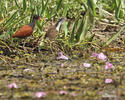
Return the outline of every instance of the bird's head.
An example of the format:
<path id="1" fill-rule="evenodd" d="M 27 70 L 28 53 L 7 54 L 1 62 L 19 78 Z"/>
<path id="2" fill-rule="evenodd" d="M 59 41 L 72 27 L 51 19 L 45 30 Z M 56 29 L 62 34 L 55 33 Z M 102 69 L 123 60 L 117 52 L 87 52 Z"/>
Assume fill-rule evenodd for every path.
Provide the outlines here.
<path id="1" fill-rule="evenodd" d="M 38 20 L 43 21 L 39 15 L 34 15 L 33 18 L 34 19 Z"/>
<path id="2" fill-rule="evenodd" d="M 61 18 L 59 21 L 59 22 L 63 22 L 66 21 L 66 18 Z"/>

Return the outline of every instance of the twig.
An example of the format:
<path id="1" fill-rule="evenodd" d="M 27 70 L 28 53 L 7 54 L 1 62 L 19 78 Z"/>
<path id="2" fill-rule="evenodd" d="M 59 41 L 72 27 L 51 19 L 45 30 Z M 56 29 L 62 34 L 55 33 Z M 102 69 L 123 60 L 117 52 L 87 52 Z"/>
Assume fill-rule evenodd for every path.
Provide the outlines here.
<path id="1" fill-rule="evenodd" d="M 6 46 L 9 50 L 11 52 L 12 52 L 10 48 L 5 42 L 1 41 L 0 42 Z"/>

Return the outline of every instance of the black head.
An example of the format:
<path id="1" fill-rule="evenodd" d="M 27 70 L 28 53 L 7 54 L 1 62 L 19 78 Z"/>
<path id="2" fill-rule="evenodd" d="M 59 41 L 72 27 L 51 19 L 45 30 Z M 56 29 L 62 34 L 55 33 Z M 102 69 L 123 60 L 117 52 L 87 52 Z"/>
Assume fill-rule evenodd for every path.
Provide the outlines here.
<path id="1" fill-rule="evenodd" d="M 38 20 L 39 19 L 40 20 L 41 19 L 39 15 L 34 15 L 33 18 L 34 19 Z"/>
<path id="2" fill-rule="evenodd" d="M 66 18 L 62 18 L 57 22 L 56 27 L 60 22 L 62 24 L 65 20 L 66 22 Z"/>
<path id="3" fill-rule="evenodd" d="M 66 18 L 61 18 L 59 21 L 59 22 L 63 22 L 66 21 Z"/>

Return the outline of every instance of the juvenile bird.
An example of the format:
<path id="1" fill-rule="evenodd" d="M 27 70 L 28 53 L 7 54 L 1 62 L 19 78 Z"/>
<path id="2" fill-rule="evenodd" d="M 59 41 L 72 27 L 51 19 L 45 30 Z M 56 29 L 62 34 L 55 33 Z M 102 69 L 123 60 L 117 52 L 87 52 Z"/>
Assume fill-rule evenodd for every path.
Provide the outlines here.
<path id="1" fill-rule="evenodd" d="M 61 25 L 66 19 L 65 18 L 61 18 L 55 25 L 50 27 L 46 33 L 45 38 L 49 38 L 51 40 L 55 39 L 57 36 Z"/>
<path id="2" fill-rule="evenodd" d="M 50 27 L 47 31 L 45 35 L 45 39 L 48 38 L 50 39 L 48 40 L 54 40 L 57 36 L 61 25 L 66 19 L 65 18 L 61 18 L 55 25 L 51 26 Z M 50 48 L 52 53 L 54 54 L 53 49 L 53 47 L 56 47 L 54 46 L 52 46 L 52 41 L 50 41 Z"/>

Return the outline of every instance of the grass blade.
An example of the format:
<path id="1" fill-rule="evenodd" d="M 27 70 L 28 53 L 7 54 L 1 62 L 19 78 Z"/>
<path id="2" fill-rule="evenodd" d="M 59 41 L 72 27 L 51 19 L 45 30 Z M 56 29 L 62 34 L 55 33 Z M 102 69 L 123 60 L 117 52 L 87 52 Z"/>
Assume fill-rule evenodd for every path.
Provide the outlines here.
<path id="1" fill-rule="evenodd" d="M 6 27 L 10 24 L 11 24 L 13 20 L 14 20 L 16 16 L 18 11 L 16 11 L 7 21 L 4 26 Z"/>
<path id="2" fill-rule="evenodd" d="M 68 33 L 68 30 L 66 22 L 63 23 L 64 31 L 64 37 L 65 39 Z"/>
<path id="3" fill-rule="evenodd" d="M 17 7 L 20 8 L 17 2 L 17 0 L 14 0 Z"/>
<path id="4" fill-rule="evenodd" d="M 76 28 L 77 28 L 78 24 L 78 20 L 76 20 L 73 26 L 72 30 L 69 41 L 71 43 L 73 43 L 74 39 L 75 36 L 74 36 Z"/>
<path id="5" fill-rule="evenodd" d="M 80 39 L 80 35 L 81 35 L 84 23 L 83 20 L 79 20 L 79 23 L 80 25 L 76 34 L 76 41 L 77 43 Z"/>
<path id="6" fill-rule="evenodd" d="M 91 11 L 92 11 L 94 16 L 96 16 L 95 5 L 94 1 L 93 0 L 88 0 L 87 2 L 89 8 L 90 6 Z"/>
<path id="7" fill-rule="evenodd" d="M 26 9 L 27 4 L 26 6 L 26 0 L 23 0 L 23 11 L 27 10 Z"/>
<path id="8" fill-rule="evenodd" d="M 62 0 L 59 0 L 57 7 L 57 13 L 61 7 Z"/>
<path id="9" fill-rule="evenodd" d="M 34 8 L 33 3 L 34 3 L 33 0 L 30 0 L 30 11 L 33 13 Z"/>
<path id="10" fill-rule="evenodd" d="M 9 35 L 10 37 L 11 29 L 9 29 L 6 33 L 4 37 L 4 40 L 8 39 Z"/>
<path id="11" fill-rule="evenodd" d="M 46 16 L 49 20 L 51 17 L 51 15 L 48 8 L 46 8 Z"/>
<path id="12" fill-rule="evenodd" d="M 82 29 L 82 33 L 81 33 L 79 42 L 80 42 L 85 38 L 87 31 L 88 27 L 87 29 L 88 23 L 88 16 L 86 16 L 84 20 L 84 24 Z"/>
<path id="13" fill-rule="evenodd" d="M 122 31 L 124 30 L 125 26 L 125 24 L 121 29 L 112 36 L 103 46 L 109 45 L 112 41 L 116 39 L 121 32 Z"/>
<path id="14" fill-rule="evenodd" d="M 69 4 L 67 3 L 64 8 L 63 12 L 63 16 L 66 16 L 67 15 L 68 7 Z"/>
<path id="15" fill-rule="evenodd" d="M 41 14 L 45 13 L 43 12 L 46 11 L 49 0 L 47 0 L 45 4 L 44 3 L 42 0 L 42 10 Z"/>
<path id="16" fill-rule="evenodd" d="M 92 42 L 93 38 L 94 38 L 95 34 L 92 34 L 87 40 L 88 42 Z"/>

